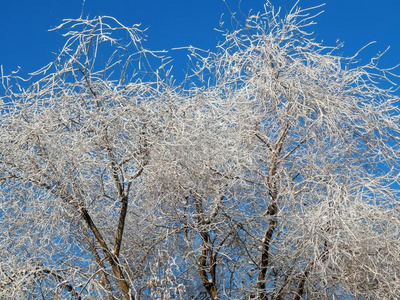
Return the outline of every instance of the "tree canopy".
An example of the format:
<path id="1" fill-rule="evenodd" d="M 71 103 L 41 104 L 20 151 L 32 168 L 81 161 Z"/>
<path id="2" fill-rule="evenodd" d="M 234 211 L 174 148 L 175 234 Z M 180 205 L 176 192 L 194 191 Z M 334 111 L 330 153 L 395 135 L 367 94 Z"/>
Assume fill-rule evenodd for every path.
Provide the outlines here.
<path id="1" fill-rule="evenodd" d="M 400 293 L 400 213 L 398 200 L 399 150 L 399 100 L 391 81 L 393 69 L 379 69 L 379 56 L 361 66 L 356 57 L 342 57 L 338 52 L 339 46 L 329 47 L 318 42 L 309 31 L 319 7 L 304 9 L 296 6 L 284 17 L 267 4 L 265 12 L 249 16 L 240 29 L 225 32 L 216 52 L 206 52 L 188 46 L 192 70 L 181 84 L 174 82 L 169 75 L 171 63 L 167 53 L 146 50 L 142 43 L 144 35 L 139 26 L 127 27 L 111 17 L 66 20 L 56 29 L 65 31 L 66 44 L 52 63 L 33 74 L 27 82 L 16 74 L 2 75 L 0 142 L 0 298 L 5 299 L 347 299 L 395 299 Z"/>

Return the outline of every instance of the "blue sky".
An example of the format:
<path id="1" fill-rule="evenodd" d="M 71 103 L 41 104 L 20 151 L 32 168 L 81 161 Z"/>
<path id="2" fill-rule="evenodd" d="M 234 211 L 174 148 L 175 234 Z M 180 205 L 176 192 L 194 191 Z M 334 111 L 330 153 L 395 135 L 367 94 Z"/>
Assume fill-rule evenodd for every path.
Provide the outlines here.
<path id="1" fill-rule="evenodd" d="M 218 26 L 221 14 L 229 15 L 228 5 L 234 12 L 240 10 L 246 14 L 251 9 L 255 11 L 263 10 L 264 0 L 142 0 L 86 0 L 83 9 L 83 16 L 112 15 L 127 25 L 142 23 L 142 27 L 148 27 L 148 36 L 147 48 L 158 50 L 191 45 L 206 49 L 213 49 L 220 38 L 220 34 L 213 29 Z M 8 0 L 0 0 L 0 62 L 6 73 L 21 66 L 24 72 L 34 71 L 51 61 L 57 51 L 62 47 L 64 40 L 57 32 L 48 32 L 47 30 L 56 26 L 65 18 L 78 18 L 82 10 L 82 0 Z M 382 66 L 392 66 L 400 62 L 400 0 L 362 1 L 339 0 L 326 0 L 325 12 L 315 20 L 319 23 L 313 28 L 317 40 L 324 40 L 326 44 L 333 45 L 338 38 L 346 44 L 341 51 L 344 55 L 351 55 L 370 41 L 378 42 L 362 54 L 365 63 L 373 54 L 385 50 L 390 44 L 391 48 L 382 61 Z M 185 65 L 185 54 L 181 51 L 175 51 L 172 55 L 175 59 L 175 66 L 174 74 L 179 78 Z M 277 6 L 281 6 L 283 10 L 288 10 L 295 1 L 289 0 L 271 0 Z M 301 0 L 299 6 L 306 7 L 324 3 L 318 0 Z"/>

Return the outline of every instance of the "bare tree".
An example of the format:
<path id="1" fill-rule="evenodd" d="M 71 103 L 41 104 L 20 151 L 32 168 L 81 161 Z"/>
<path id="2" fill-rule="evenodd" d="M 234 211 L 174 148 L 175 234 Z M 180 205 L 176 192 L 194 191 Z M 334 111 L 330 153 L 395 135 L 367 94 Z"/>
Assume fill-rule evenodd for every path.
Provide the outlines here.
<path id="1" fill-rule="evenodd" d="M 56 29 L 70 28 L 65 34 L 67 42 L 55 61 L 36 73 L 28 84 L 15 75 L 2 77 L 3 87 L 0 129 L 0 297 L 6 299 L 90 299 L 94 298 L 119 299 L 395 299 L 400 293 L 400 214 L 398 202 L 399 128 L 398 98 L 392 89 L 380 88 L 381 81 L 391 83 L 392 70 L 378 68 L 379 56 L 366 65 L 358 63 L 357 56 L 346 58 L 336 54 L 337 47 L 327 47 L 314 40 L 308 31 L 318 8 L 302 9 L 296 6 L 283 18 L 268 4 L 265 13 L 250 16 L 241 30 L 226 33 L 218 52 L 205 54 L 189 47 L 195 67 L 183 85 L 176 86 L 169 78 L 164 53 L 147 51 L 141 44 L 142 33 L 138 27 L 127 28 L 111 17 L 67 20 Z"/>

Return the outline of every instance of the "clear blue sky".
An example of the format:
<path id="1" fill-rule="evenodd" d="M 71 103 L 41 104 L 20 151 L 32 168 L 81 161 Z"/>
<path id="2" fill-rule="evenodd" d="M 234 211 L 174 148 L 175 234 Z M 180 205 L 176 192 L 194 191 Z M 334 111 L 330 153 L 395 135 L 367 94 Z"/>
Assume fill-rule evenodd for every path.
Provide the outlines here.
<path id="1" fill-rule="evenodd" d="M 233 10 L 238 11 L 239 3 L 242 11 L 247 14 L 248 10 L 258 11 L 263 9 L 264 0 L 226 0 L 226 3 L 222 0 L 86 0 L 83 9 L 83 16 L 112 15 L 127 25 L 142 23 L 143 27 L 149 27 L 147 33 L 149 37 L 146 46 L 151 49 L 156 50 L 192 45 L 205 49 L 212 49 L 217 43 L 219 35 L 213 28 L 217 27 L 222 13 L 229 14 L 227 4 Z M 0 0 L 0 62 L 6 73 L 21 66 L 25 72 L 31 72 L 48 63 L 53 57 L 52 52 L 58 51 L 63 44 L 63 38 L 56 32 L 47 32 L 48 29 L 56 26 L 65 18 L 78 18 L 82 10 L 82 0 Z M 317 18 L 318 23 L 314 29 L 317 40 L 324 40 L 326 44 L 333 45 L 338 38 L 346 44 L 341 51 L 344 55 L 351 55 L 370 41 L 378 41 L 363 54 L 364 60 L 390 45 L 391 49 L 382 61 L 384 66 L 391 66 L 400 62 L 400 0 L 382 0 L 378 1 L 368 0 L 359 1 L 349 0 L 326 0 L 325 13 Z M 172 54 L 176 61 L 175 73 L 179 77 L 185 63 L 185 55 L 178 52 Z M 290 0 L 271 0 L 277 6 L 282 6 L 283 10 L 290 8 L 294 1 Z M 325 1 L 313 0 L 301 0 L 300 6 L 305 7 L 323 3 Z"/>

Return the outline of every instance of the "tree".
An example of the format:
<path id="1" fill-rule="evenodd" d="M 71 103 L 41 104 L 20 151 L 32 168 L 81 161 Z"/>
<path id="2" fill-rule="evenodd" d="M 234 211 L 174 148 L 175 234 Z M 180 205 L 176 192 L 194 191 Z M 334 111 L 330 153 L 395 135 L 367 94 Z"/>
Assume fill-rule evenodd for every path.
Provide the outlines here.
<path id="1" fill-rule="evenodd" d="M 90 299 L 95 298 L 126 299 L 393 299 L 400 294 L 400 216 L 398 201 L 399 141 L 400 137 L 398 99 L 393 89 L 380 88 L 380 81 L 390 82 L 391 70 L 378 68 L 378 57 L 361 67 L 356 56 L 346 58 L 336 54 L 338 47 L 325 47 L 306 32 L 313 22 L 312 9 L 294 8 L 283 18 L 269 4 L 264 14 L 250 15 L 242 29 L 226 33 L 217 53 L 210 52 L 205 56 L 194 48 L 189 48 L 195 68 L 184 83 L 178 86 L 168 77 L 165 53 L 147 51 L 141 44 L 143 35 L 138 27 L 127 28 L 111 17 L 67 20 L 56 29 L 70 28 L 65 34 L 67 42 L 55 61 L 33 75 L 29 85 L 16 75 L 4 76 L 0 128 L 0 294 L 2 299 Z"/>

